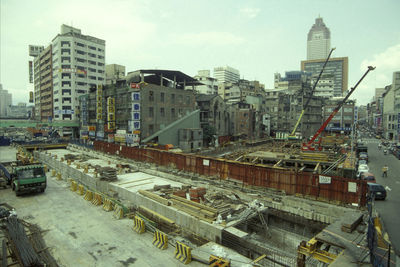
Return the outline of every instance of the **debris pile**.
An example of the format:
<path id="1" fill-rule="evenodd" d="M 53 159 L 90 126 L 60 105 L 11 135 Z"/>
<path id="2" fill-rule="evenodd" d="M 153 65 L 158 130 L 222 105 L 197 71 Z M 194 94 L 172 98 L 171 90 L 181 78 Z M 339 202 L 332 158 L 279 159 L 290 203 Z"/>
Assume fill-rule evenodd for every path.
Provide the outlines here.
<path id="1" fill-rule="evenodd" d="M 115 168 L 109 167 L 103 167 L 99 168 L 98 172 L 100 176 L 100 180 L 112 181 L 116 181 L 118 179 L 117 176 L 117 170 Z"/>

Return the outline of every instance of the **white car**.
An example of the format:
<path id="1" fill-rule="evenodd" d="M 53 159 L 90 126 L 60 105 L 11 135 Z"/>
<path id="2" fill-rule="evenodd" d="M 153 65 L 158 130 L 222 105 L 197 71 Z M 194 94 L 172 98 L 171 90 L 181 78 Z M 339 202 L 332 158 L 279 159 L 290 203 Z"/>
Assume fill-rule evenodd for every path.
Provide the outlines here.
<path id="1" fill-rule="evenodd" d="M 357 173 L 357 178 L 360 178 L 362 173 L 365 172 L 369 172 L 369 168 L 368 165 L 364 164 L 360 164 L 362 165 L 359 165 Z"/>

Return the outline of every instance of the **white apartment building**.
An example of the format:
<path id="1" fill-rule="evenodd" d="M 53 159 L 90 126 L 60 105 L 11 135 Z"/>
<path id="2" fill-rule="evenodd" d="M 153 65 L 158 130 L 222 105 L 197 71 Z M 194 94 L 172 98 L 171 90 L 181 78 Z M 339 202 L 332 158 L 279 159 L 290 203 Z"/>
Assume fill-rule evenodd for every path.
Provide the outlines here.
<path id="1" fill-rule="evenodd" d="M 2 85 L 1 83 L 0 86 L 0 117 L 5 117 L 11 114 L 8 114 L 8 107 L 12 105 L 12 96 L 10 92 L 9 94 L 7 90 L 3 90 Z"/>
<path id="2" fill-rule="evenodd" d="M 307 60 L 321 59 L 325 59 L 328 57 L 331 47 L 330 31 L 328 27 L 324 23 L 322 18 L 318 17 L 315 21 L 308 34 L 307 43 Z"/>
<path id="3" fill-rule="evenodd" d="M 239 70 L 233 68 L 228 66 L 224 66 L 226 67 L 218 67 L 214 68 L 214 77 L 217 81 L 220 84 L 228 82 L 235 83 L 239 81 L 240 77 Z"/>
<path id="4" fill-rule="evenodd" d="M 196 79 L 202 83 L 202 85 L 197 85 L 195 86 L 195 90 L 200 94 L 207 94 L 209 95 L 214 94 L 218 94 L 218 84 L 217 79 L 214 78 L 210 76 L 210 70 L 199 70 L 197 75 L 192 78 Z M 189 86 L 186 88 L 191 89 L 192 87 L 193 86 Z"/>
<path id="5" fill-rule="evenodd" d="M 105 40 L 81 34 L 81 30 L 67 25 L 61 25 L 61 33 L 56 36 L 52 41 L 53 52 L 52 56 L 53 76 L 53 102 L 54 120 L 78 120 L 77 113 L 79 109 L 79 95 L 87 94 L 90 88 L 94 88 L 101 84 L 105 84 Z"/>

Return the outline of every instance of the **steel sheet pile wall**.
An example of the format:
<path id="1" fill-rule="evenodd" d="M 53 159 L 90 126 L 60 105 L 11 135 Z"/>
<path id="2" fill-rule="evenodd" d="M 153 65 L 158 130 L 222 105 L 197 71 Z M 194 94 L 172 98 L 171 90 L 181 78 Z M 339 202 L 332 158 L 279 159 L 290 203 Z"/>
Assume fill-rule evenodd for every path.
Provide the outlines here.
<path id="1" fill-rule="evenodd" d="M 148 148 L 144 149 L 140 148 L 122 146 L 100 141 L 94 141 L 94 149 L 100 151 L 111 154 L 118 154 L 131 159 L 139 161 L 153 163 L 203 175 L 214 177 L 217 179 L 234 179 L 240 181 L 244 185 L 250 185 L 271 188 L 283 191 L 287 194 L 291 195 L 298 194 L 347 204 L 356 203 L 361 206 L 365 206 L 366 202 L 367 185 L 365 181 L 357 180 L 351 180 L 342 177 L 328 176 L 321 177 L 317 174 L 302 172 L 297 173 L 293 171 L 289 170 L 273 168 L 265 166 L 208 157 L 176 153 Z"/>

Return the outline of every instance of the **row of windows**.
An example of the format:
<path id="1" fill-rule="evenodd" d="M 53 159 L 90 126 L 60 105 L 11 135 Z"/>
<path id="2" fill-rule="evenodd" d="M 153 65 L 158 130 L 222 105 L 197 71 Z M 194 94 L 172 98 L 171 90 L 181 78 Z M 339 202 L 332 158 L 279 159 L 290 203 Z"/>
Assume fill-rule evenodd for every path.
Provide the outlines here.
<path id="1" fill-rule="evenodd" d="M 183 109 L 179 108 L 178 111 L 178 113 L 176 113 L 176 109 L 175 108 L 171 108 L 171 117 L 173 118 L 177 116 L 182 116 L 183 114 Z M 154 107 L 149 107 L 149 112 L 148 116 L 151 118 L 154 118 Z M 159 110 L 160 117 L 165 117 L 166 113 L 165 112 L 165 108 L 163 107 L 162 106 Z"/>
<path id="2" fill-rule="evenodd" d="M 149 91 L 149 101 L 152 102 L 155 100 L 154 91 Z M 165 102 L 165 94 L 164 92 L 160 92 L 160 102 Z M 170 95 L 171 103 L 175 103 L 175 94 L 172 94 Z M 187 104 L 190 104 L 191 100 L 191 97 L 187 95 L 185 99 Z M 181 103 L 182 103 L 183 99 L 183 95 L 178 95 L 178 102 Z"/>

